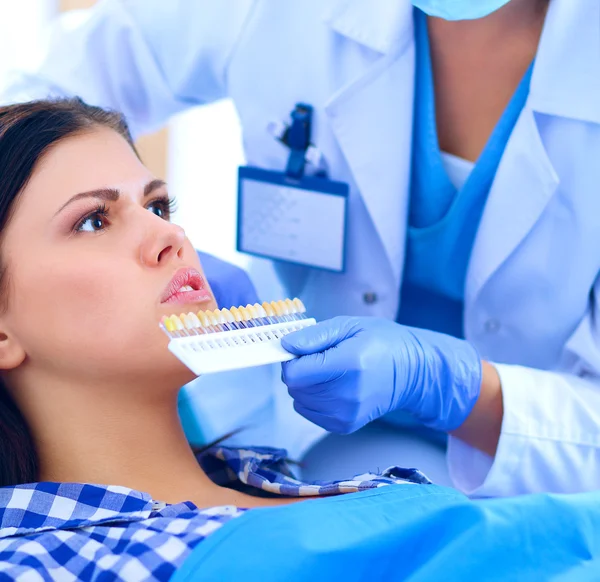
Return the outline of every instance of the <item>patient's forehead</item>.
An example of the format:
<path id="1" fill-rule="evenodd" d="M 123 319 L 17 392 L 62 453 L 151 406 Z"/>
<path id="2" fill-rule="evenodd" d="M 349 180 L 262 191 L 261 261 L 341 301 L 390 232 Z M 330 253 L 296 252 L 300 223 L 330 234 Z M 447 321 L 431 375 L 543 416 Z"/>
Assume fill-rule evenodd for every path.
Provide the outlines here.
<path id="1" fill-rule="evenodd" d="M 128 143 L 120 134 L 108 128 L 98 127 L 62 140 L 49 149 L 36 167 L 23 193 L 21 204 L 24 209 L 33 206 L 41 210 L 49 210 L 53 213 L 65 202 L 75 194 L 101 188 L 115 188 L 125 191 L 139 191 L 152 177 L 151 173 L 145 168 Z"/>

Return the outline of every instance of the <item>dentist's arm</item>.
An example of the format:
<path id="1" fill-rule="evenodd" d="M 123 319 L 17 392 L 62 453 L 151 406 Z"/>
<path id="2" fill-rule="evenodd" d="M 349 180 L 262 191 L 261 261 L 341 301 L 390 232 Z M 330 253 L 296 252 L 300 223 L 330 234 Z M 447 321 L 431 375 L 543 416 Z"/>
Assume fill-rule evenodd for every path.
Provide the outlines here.
<path id="1" fill-rule="evenodd" d="M 482 381 L 479 395 L 471 412 L 461 426 L 454 430 L 451 434 L 472 446 L 477 448 L 492 457 L 495 456 L 501 431 L 503 416 L 503 402 L 501 381 L 496 368 L 484 360 L 482 364 Z"/>
<path id="2" fill-rule="evenodd" d="M 313 422 L 333 432 L 349 433 L 393 410 L 407 411 L 427 426 L 449 432 L 448 458 L 450 473 L 455 485 L 467 494 L 480 497 L 507 496 L 538 492 L 569 493 L 596 490 L 600 481 L 600 377 L 590 362 L 597 361 L 596 342 L 591 341 L 598 327 L 591 316 L 585 318 L 567 346 L 572 356 L 578 353 L 577 375 L 502 364 L 491 365 L 481 361 L 476 351 L 468 342 L 430 331 L 409 328 L 383 319 L 339 317 L 286 336 L 282 342 L 285 348 L 301 357 L 283 365 L 283 376 L 298 412 Z"/>
<path id="3" fill-rule="evenodd" d="M 291 352 L 304 357 L 284 364 L 283 377 L 295 402 L 296 410 L 310 420 L 330 431 L 341 433 L 354 432 L 369 422 L 391 411 L 400 409 L 409 412 L 429 427 L 451 432 L 457 437 L 491 456 L 495 454 L 501 429 L 503 412 L 501 383 L 495 368 L 487 362 L 481 362 L 476 350 L 465 341 L 434 332 L 403 326 L 385 319 L 338 317 L 285 337 L 281 343 Z"/>
<path id="4" fill-rule="evenodd" d="M 92 104 L 115 109 L 125 114 L 134 136 L 153 130 L 163 125 L 171 115 L 199 104 L 210 102 L 227 96 L 226 71 L 229 59 L 253 5 L 253 0 L 188 1 L 184 0 L 104 0 L 89 9 L 66 14 L 56 19 L 43 63 L 34 71 L 20 74 L 13 72 L 11 85 L 1 88 L 0 104 L 46 97 L 75 95 Z"/>

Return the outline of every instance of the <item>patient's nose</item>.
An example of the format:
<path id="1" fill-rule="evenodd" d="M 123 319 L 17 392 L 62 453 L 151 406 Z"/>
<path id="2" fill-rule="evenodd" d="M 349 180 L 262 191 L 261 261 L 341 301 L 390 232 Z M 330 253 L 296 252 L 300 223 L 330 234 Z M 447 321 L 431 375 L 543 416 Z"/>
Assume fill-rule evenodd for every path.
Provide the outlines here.
<path id="1" fill-rule="evenodd" d="M 153 228 L 148 229 L 144 236 L 141 251 L 141 259 L 142 263 L 148 266 L 158 266 L 177 257 L 181 258 L 183 253 L 183 249 L 186 236 L 184 230 L 179 226 L 162 220 Z"/>

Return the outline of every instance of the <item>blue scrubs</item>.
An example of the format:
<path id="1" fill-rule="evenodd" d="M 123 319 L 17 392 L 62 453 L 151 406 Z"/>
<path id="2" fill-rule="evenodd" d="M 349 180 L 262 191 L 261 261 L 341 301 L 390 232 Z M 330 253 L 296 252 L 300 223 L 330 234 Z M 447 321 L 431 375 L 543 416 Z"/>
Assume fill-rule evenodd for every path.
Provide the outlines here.
<path id="1" fill-rule="evenodd" d="M 457 190 L 445 169 L 437 137 L 433 79 L 426 14 L 415 8 L 416 64 L 416 79 L 412 169 L 409 220 L 404 276 L 398 322 L 408 325 L 435 330 L 458 337 L 464 337 L 463 326 L 464 292 L 467 269 L 475 237 L 491 185 L 507 143 L 529 93 L 532 66 L 528 69 L 463 187 Z"/>
<path id="2" fill-rule="evenodd" d="M 426 328 L 463 338 L 464 288 L 468 264 L 475 237 L 491 185 L 507 143 L 528 95 L 533 64 L 527 71 L 464 185 L 457 189 L 445 168 L 437 137 L 434 90 L 426 14 L 414 8 L 416 47 L 416 77 L 409 221 L 404 276 L 398 322 L 416 327 Z M 303 477 L 310 479 L 330 478 L 334 470 L 339 474 L 368 471 L 375 463 L 379 466 L 398 464 L 420 467 L 435 483 L 450 484 L 445 459 L 446 434 L 424 428 L 405 412 L 399 411 L 389 414 L 350 437 L 331 436 L 315 446 L 305 458 Z M 360 446 L 371 441 L 376 450 Z"/>

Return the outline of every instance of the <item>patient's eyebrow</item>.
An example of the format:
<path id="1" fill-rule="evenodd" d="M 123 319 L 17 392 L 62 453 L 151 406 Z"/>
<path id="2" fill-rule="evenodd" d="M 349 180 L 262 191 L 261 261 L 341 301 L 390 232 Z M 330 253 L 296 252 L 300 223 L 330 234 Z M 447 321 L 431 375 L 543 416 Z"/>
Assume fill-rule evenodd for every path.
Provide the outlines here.
<path id="1" fill-rule="evenodd" d="M 120 196 L 120 192 L 118 189 L 108 188 L 103 188 L 80 193 L 79 193 L 70 198 L 65 204 L 63 204 L 55 214 L 56 215 L 62 211 L 68 205 L 78 200 L 86 198 L 95 198 L 107 201 L 117 201 Z"/>
<path id="2" fill-rule="evenodd" d="M 76 194 L 72 197 L 64 204 L 58 210 L 55 215 L 61 212 L 68 205 L 78 200 L 86 198 L 95 198 L 106 201 L 116 202 L 119 198 L 121 193 L 118 189 L 110 188 L 102 188 Z M 156 190 L 167 185 L 163 180 L 155 179 L 145 185 L 143 193 L 144 197 L 146 197 Z"/>
<path id="3" fill-rule="evenodd" d="M 153 192 L 158 189 L 166 186 L 166 182 L 163 182 L 165 181 L 159 179 L 155 179 L 150 182 L 145 186 L 143 194 L 144 194 L 144 198 L 148 196 Z"/>

